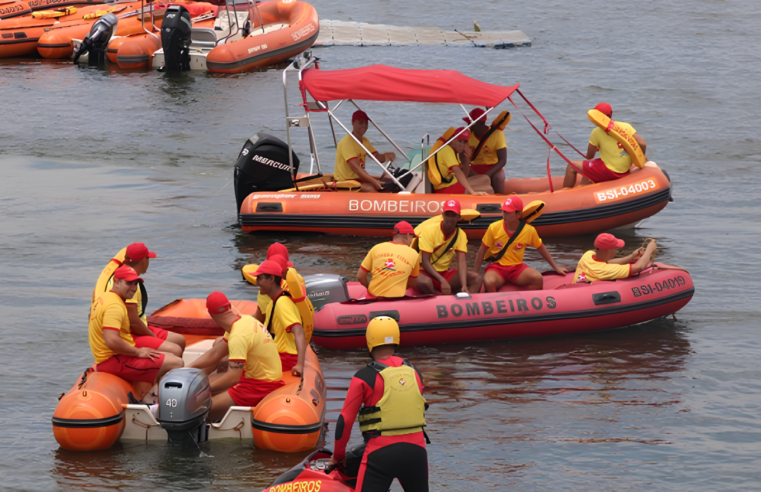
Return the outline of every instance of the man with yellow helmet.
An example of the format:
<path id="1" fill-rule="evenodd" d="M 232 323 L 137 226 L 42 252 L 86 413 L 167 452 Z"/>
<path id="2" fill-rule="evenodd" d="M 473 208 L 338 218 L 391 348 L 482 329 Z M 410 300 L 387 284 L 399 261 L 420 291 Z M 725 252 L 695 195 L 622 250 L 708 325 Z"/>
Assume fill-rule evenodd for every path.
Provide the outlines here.
<path id="1" fill-rule="evenodd" d="M 368 348 L 373 361 L 355 374 L 351 381 L 344 405 L 336 424 L 335 449 L 330 464 L 334 466 L 344 460 L 346 447 L 350 437 L 353 423 L 358 414 L 360 426 L 366 445 L 355 488 L 356 492 L 369 491 L 387 491 L 396 477 L 406 492 L 428 492 L 428 465 L 425 435 L 422 428 L 426 425 L 424 415 L 426 403 L 422 395 L 423 387 L 421 375 L 404 359 L 393 355 L 400 341 L 399 326 L 393 318 L 380 315 L 369 322 L 366 333 Z"/>

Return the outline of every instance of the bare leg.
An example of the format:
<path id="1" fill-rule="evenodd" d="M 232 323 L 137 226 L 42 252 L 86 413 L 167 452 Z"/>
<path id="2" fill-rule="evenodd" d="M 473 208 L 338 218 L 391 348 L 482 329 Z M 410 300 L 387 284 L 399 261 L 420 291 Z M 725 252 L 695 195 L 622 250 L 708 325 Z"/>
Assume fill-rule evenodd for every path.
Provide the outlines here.
<path id="1" fill-rule="evenodd" d="M 492 270 L 485 273 L 484 278 L 484 283 L 486 292 L 496 292 L 503 286 L 505 282 L 501 275 L 495 271 Z"/>
<path id="2" fill-rule="evenodd" d="M 178 346 L 181 350 L 180 354 L 175 354 L 181 357 L 186 345 L 186 339 L 181 334 L 169 332 L 166 341 L 174 344 Z"/>
<path id="3" fill-rule="evenodd" d="M 164 358 L 163 364 L 159 370 L 156 381 L 160 381 L 163 376 L 164 375 L 171 370 L 183 367 L 184 363 L 182 359 L 174 355 L 167 353 Z"/>
<path id="4" fill-rule="evenodd" d="M 165 341 L 159 346 L 157 350 L 164 353 L 171 354 L 178 357 L 182 356 L 183 349 L 178 345 L 172 342 L 168 341 Z"/>
<path id="5" fill-rule="evenodd" d="M 529 267 L 524 270 L 513 283 L 516 285 L 523 287 L 526 287 L 526 290 L 541 290 L 543 287 L 543 278 L 540 273 L 536 270 Z"/>
<path id="6" fill-rule="evenodd" d="M 483 276 L 479 273 L 468 271 L 467 274 L 467 280 L 468 284 L 469 292 L 474 293 L 479 293 L 481 289 L 483 282 Z"/>
<path id="7" fill-rule="evenodd" d="M 428 276 L 424 275 L 419 275 L 416 280 L 416 287 L 418 291 L 422 294 L 431 294 L 435 295 L 440 294 L 435 288 L 432 281 Z"/>
<path id="8" fill-rule="evenodd" d="M 208 415 L 208 420 L 211 422 L 216 422 L 224 417 L 230 407 L 235 405 L 235 403 L 227 391 L 224 392 L 212 397 L 212 406 Z"/>
<path id="9" fill-rule="evenodd" d="M 578 172 L 571 165 L 567 165 L 566 171 L 564 179 L 563 188 L 572 188 L 575 186 Z M 580 168 L 582 168 L 583 164 L 581 161 L 571 161 Z"/>
<path id="10" fill-rule="evenodd" d="M 479 175 L 468 178 L 468 182 L 475 191 L 480 191 L 485 192 L 489 194 L 494 194 L 491 184 L 491 180 L 488 176 L 484 175 Z"/>
<path id="11" fill-rule="evenodd" d="M 506 194 L 506 181 L 504 169 L 494 174 L 491 178 L 491 184 L 495 192 L 495 193 L 503 195 Z"/>

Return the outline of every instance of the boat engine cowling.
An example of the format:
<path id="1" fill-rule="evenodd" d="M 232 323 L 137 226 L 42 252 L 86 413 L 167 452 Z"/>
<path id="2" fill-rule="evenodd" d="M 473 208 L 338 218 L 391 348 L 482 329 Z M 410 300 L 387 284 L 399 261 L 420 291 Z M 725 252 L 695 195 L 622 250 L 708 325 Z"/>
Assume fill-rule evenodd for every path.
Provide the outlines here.
<path id="1" fill-rule="evenodd" d="M 206 419 L 211 406 L 212 398 L 208 376 L 203 370 L 192 368 L 180 368 L 169 371 L 161 380 L 159 384 L 159 414 L 158 421 L 163 429 L 167 430 L 168 438 L 170 443 L 180 444 L 192 442 L 205 442 L 208 438 L 208 428 Z"/>
<path id="2" fill-rule="evenodd" d="M 260 132 L 255 134 L 246 141 L 240 153 L 234 168 L 235 194 L 239 212 L 244 199 L 253 192 L 268 191 L 277 191 L 294 187 L 293 183 L 288 155 L 288 145 L 279 139 L 268 134 Z M 293 160 L 294 175 L 298 172 L 299 160 L 295 153 L 291 152 Z"/>
<path id="3" fill-rule="evenodd" d="M 86 53 L 89 53 L 88 60 L 88 66 L 92 67 L 96 67 L 105 63 L 105 51 L 116 29 L 118 23 L 118 19 L 116 15 L 112 13 L 108 13 L 95 22 L 91 29 L 82 42 L 74 58 L 74 62 L 77 63 L 80 57 Z"/>
<path id="4" fill-rule="evenodd" d="M 186 71 L 190 69 L 190 58 L 189 49 L 191 42 L 191 31 L 192 27 L 191 16 L 189 12 L 184 6 L 178 5 L 170 5 L 167 9 L 161 27 L 161 41 L 164 53 L 164 57 L 165 63 L 163 69 L 169 71 Z"/>
<path id="5" fill-rule="evenodd" d="M 323 308 L 326 304 L 338 302 L 344 302 L 350 299 L 347 286 L 347 279 L 342 276 L 334 274 L 316 274 L 305 276 L 304 278 L 307 295 L 311 302 L 316 312 Z"/>

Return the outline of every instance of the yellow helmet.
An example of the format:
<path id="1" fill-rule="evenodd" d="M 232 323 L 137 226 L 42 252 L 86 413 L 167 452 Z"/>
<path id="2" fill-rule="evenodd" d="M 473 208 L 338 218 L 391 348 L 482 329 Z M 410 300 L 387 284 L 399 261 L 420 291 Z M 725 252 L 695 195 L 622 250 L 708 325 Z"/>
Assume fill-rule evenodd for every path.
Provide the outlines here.
<path id="1" fill-rule="evenodd" d="M 378 316 L 371 320 L 367 327 L 366 336 L 368 348 L 371 351 L 378 346 L 394 344 L 398 346 L 400 343 L 400 332 L 398 324 L 393 318 L 386 316 Z"/>

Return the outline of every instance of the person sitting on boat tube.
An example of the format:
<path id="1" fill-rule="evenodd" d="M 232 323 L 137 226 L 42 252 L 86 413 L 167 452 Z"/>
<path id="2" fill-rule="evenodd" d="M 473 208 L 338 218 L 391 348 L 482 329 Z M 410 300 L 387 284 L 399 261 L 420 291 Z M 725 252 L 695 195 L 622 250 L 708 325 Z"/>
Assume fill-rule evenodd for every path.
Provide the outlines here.
<path id="1" fill-rule="evenodd" d="M 441 183 L 434 186 L 434 193 L 461 194 L 469 194 L 479 196 L 493 194 L 494 191 L 491 186 L 491 177 L 484 175 L 476 175 L 468 178 L 470 171 L 470 163 L 469 158 L 471 150 L 468 142 L 471 133 L 462 127 L 455 130 L 456 138 L 434 156 L 434 162 L 441 174 Z"/>
<path id="2" fill-rule="evenodd" d="M 427 438 L 424 432 L 427 403 L 422 395 L 424 387 L 420 373 L 404 359 L 393 355 L 400 343 L 400 332 L 397 321 L 384 315 L 371 319 L 366 331 L 367 346 L 373 361 L 355 374 L 350 383 L 343 407 L 336 423 L 334 451 L 328 466 L 333 467 L 344 462 L 353 424 L 359 414 L 359 426 L 366 444 L 354 490 L 359 491 L 387 491 L 396 477 L 405 492 L 425 492 L 429 491 L 428 478 Z"/>
<path id="3" fill-rule="evenodd" d="M 283 386 L 281 365 L 276 346 L 270 334 L 264 326 L 252 317 L 238 312 L 222 292 L 214 291 L 207 297 L 206 307 L 214 323 L 226 332 L 220 344 L 216 343 L 205 353 L 188 366 L 202 369 L 208 374 L 212 395 L 212 405 L 208 418 L 213 423 L 223 417 L 231 406 L 256 406 L 266 395 Z M 215 371 L 218 364 L 226 355 L 229 359 L 228 370 L 224 372 Z"/>
<path id="4" fill-rule="evenodd" d="M 467 237 L 464 231 L 458 227 L 458 223 L 461 219 L 461 205 L 459 201 L 450 198 L 444 204 L 441 222 L 422 225 L 416 230 L 418 237 L 418 243 L 420 251 L 421 273 L 417 280 L 417 289 L 423 294 L 435 294 L 440 293 L 446 295 L 458 292 L 466 292 L 476 293 L 480 291 L 482 279 L 478 273 L 467 271 Z M 457 268 L 452 270 L 451 266 L 456 256 Z"/>
<path id="5" fill-rule="evenodd" d="M 592 282 L 600 280 L 613 280 L 626 278 L 638 274 L 648 266 L 649 259 L 657 246 L 654 240 L 649 242 L 646 248 L 640 248 L 631 254 L 621 258 L 615 258 L 618 250 L 624 246 L 624 241 L 608 233 L 603 233 L 598 236 L 594 242 L 595 250 L 587 251 L 579 261 L 574 277 L 573 283 L 586 282 Z"/>
<path id="6" fill-rule="evenodd" d="M 420 262 L 419 253 L 409 246 L 416 236 L 413 228 L 407 221 L 401 221 L 394 226 L 392 241 L 378 244 L 369 251 L 362 263 L 357 274 L 358 281 L 367 288 L 369 296 L 395 298 L 404 296 L 407 288 L 414 288 L 420 271 Z M 372 276 L 368 282 L 368 274 Z"/>
<path id="7" fill-rule="evenodd" d="M 541 255 L 558 274 L 563 275 L 567 274 L 567 269 L 558 266 L 543 244 L 534 227 L 522 221 L 520 216 L 524 208 L 521 198 L 514 196 L 507 198 L 501 208 L 503 212 L 503 220 L 492 223 L 487 230 L 476 258 L 474 271 L 478 272 L 485 257 L 489 252 L 489 260 L 495 261 L 485 268 L 484 283 L 487 292 L 496 292 L 507 282 L 523 287 L 527 290 L 541 290 L 543 286 L 543 279 L 541 273 L 522 262 L 527 245 L 537 249 Z"/>
<path id="8" fill-rule="evenodd" d="M 304 365 L 307 348 L 306 336 L 304 332 L 300 313 L 290 296 L 282 287 L 282 280 L 287 268 L 287 260 L 279 255 L 274 255 L 272 259 L 264 261 L 254 273 L 257 279 L 257 285 L 262 293 L 272 299 L 266 309 L 264 325 L 269 332 L 273 334 L 281 362 L 283 371 L 290 371 L 295 376 L 303 375 Z"/>
<path id="9" fill-rule="evenodd" d="M 130 321 L 130 330 L 137 348 L 149 347 L 162 352 L 168 352 L 181 358 L 187 341 L 182 335 L 148 325 L 146 316 L 148 297 L 144 282 L 140 282 L 133 298 L 125 301 Z M 149 250 L 144 243 L 133 243 L 127 247 L 123 264 L 132 267 L 140 275 L 145 274 L 148 270 L 151 258 L 156 258 L 156 253 Z M 110 276 L 106 286 L 105 291 L 111 290 L 113 283 L 113 276 Z"/>
<path id="10" fill-rule="evenodd" d="M 117 268 L 113 275 L 114 279 L 112 288 L 107 292 L 97 295 L 91 307 L 88 329 L 90 347 L 95 360 L 94 370 L 112 374 L 134 384 L 137 399 L 141 400 L 164 374 L 173 369 L 183 367 L 184 363 L 182 359 L 170 353 L 161 352 L 149 346 L 137 347 L 130 331 L 130 321 L 125 301 L 133 298 L 142 280 L 133 268 L 123 264 Z"/>
<path id="11" fill-rule="evenodd" d="M 609 135 L 602 128 L 596 127 L 591 132 L 585 161 L 573 161 L 575 165 L 583 170 L 584 178 L 581 184 L 597 183 L 615 180 L 628 175 L 632 166 L 632 159 L 619 142 Z M 630 133 L 640 146 L 644 155 L 646 152 L 646 142 L 630 124 L 616 120 L 616 124 Z M 573 166 L 567 165 L 564 181 L 563 188 L 571 188 L 575 186 L 578 172 Z M 609 103 L 598 103 L 594 108 L 612 119 L 612 109 Z M 601 153 L 599 158 L 593 159 L 598 151 Z"/>
<path id="12" fill-rule="evenodd" d="M 351 135 L 347 135 L 338 142 L 334 175 L 335 181 L 354 180 L 361 182 L 361 192 L 370 192 L 381 191 L 382 187 L 381 178 L 372 176 L 365 170 L 367 157 L 367 151 L 363 149 Z M 369 118 L 364 111 L 358 110 L 352 114 L 352 133 L 378 161 L 382 163 L 395 161 L 395 154 L 391 152 L 381 154 L 377 152 L 368 139 L 364 136 L 367 131 Z"/>
<path id="13" fill-rule="evenodd" d="M 474 151 L 480 147 L 478 154 L 472 158 L 470 165 L 471 175 L 484 175 L 490 178 L 492 187 L 497 194 L 505 194 L 505 176 L 504 167 L 507 161 L 507 145 L 504 132 L 496 127 L 481 145 L 481 141 L 491 128 L 486 122 L 485 110 L 476 107 L 463 120 L 468 124 L 475 120 L 475 123 L 471 126 L 468 144 Z"/>
<path id="14" fill-rule="evenodd" d="M 289 261 L 290 256 L 286 246 L 281 243 L 277 242 L 268 247 L 266 259 L 269 260 L 276 256 L 280 256 L 284 258 L 286 262 L 286 266 L 284 270 L 293 267 L 293 263 Z M 267 309 L 271 302 L 270 297 L 263 293 L 260 288 L 257 298 L 257 310 L 254 317 L 263 324 L 265 321 Z M 285 270 L 284 272 L 280 287 L 288 293 L 288 286 L 285 280 Z M 304 284 L 303 279 L 299 274 L 299 280 L 303 288 Z"/>

